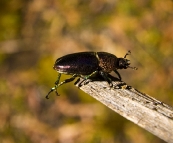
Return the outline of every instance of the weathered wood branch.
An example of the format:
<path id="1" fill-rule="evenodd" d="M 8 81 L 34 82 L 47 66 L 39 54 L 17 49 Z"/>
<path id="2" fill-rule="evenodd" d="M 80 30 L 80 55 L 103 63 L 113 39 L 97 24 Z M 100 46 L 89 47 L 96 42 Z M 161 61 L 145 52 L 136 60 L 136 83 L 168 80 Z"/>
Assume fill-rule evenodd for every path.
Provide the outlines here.
<path id="1" fill-rule="evenodd" d="M 109 87 L 107 82 L 103 81 L 96 81 L 90 82 L 86 84 L 81 84 L 82 79 L 79 79 L 75 84 L 82 90 L 87 93 L 113 110 L 127 119 L 133 122 L 139 126 L 147 130 L 153 134 L 167 142 L 172 143 L 173 143 L 173 107 L 170 106 L 149 96 L 149 95 L 142 93 L 132 87 L 128 86 L 126 83 L 118 81 L 113 81 L 114 88 Z"/>

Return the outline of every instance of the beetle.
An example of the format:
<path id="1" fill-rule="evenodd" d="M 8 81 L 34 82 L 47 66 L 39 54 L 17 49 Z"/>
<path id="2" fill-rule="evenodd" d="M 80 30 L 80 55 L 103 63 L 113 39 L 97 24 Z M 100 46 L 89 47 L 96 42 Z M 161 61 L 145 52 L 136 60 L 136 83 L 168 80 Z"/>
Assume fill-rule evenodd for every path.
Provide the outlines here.
<path id="1" fill-rule="evenodd" d="M 121 77 L 118 71 L 116 70 L 120 69 L 124 69 L 131 68 L 137 70 L 137 68 L 135 67 L 130 67 L 130 60 L 126 59 L 127 55 L 129 55 L 132 53 L 129 51 L 125 54 L 124 58 L 118 58 L 114 55 L 110 53 L 104 52 L 81 52 L 77 53 L 69 54 L 57 59 L 53 67 L 59 74 L 58 75 L 57 81 L 55 82 L 55 86 L 49 91 L 46 97 L 47 99 L 49 98 L 49 94 L 55 90 L 55 91 L 58 96 L 57 88 L 62 85 L 69 82 L 73 81 L 76 77 L 81 77 L 85 80 L 90 79 L 98 74 L 102 76 L 106 82 L 107 81 L 112 87 L 112 82 L 110 78 L 108 78 L 107 74 L 113 71 L 118 75 L 120 81 L 121 81 Z M 61 75 L 62 74 L 72 75 L 72 77 L 63 81 L 59 83 Z"/>

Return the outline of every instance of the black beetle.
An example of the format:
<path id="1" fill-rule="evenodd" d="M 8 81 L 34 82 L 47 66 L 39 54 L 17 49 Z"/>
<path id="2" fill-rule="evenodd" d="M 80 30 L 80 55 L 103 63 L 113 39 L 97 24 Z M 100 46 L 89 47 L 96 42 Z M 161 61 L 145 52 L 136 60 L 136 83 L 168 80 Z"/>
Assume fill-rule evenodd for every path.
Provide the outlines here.
<path id="1" fill-rule="evenodd" d="M 114 55 L 106 52 L 82 52 L 70 54 L 57 59 L 55 63 L 53 68 L 59 73 L 57 81 L 55 82 L 55 86 L 50 90 L 46 97 L 48 99 L 49 94 L 53 91 L 55 90 L 58 96 L 57 88 L 62 85 L 69 82 L 73 81 L 76 77 L 81 77 L 85 79 L 85 80 L 89 79 L 94 76 L 98 74 L 100 74 L 112 87 L 112 83 L 110 78 L 108 78 L 107 74 L 113 71 L 117 74 L 120 80 L 121 80 L 121 77 L 117 70 L 120 69 L 124 69 L 131 68 L 136 70 L 138 68 L 134 67 L 130 67 L 130 60 L 126 59 L 126 56 L 130 54 L 130 51 L 128 51 L 124 57 L 125 58 L 118 58 Z M 72 77 L 63 81 L 59 83 L 60 78 L 61 74 L 73 75 L 72 76 Z"/>

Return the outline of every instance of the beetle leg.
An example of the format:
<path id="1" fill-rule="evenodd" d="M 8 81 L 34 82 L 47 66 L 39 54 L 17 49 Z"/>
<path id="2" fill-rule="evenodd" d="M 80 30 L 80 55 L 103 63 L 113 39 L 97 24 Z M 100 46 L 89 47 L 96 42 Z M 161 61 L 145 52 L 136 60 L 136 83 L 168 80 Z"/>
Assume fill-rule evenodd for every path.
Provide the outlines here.
<path id="1" fill-rule="evenodd" d="M 82 76 L 81 74 L 80 78 L 81 76 L 84 80 L 79 83 L 79 86 L 83 85 L 82 84 L 82 82 L 84 86 L 85 85 L 91 81 L 93 80 L 89 79 L 93 76 L 94 76 L 99 73 L 98 72 L 97 70 L 88 75 Z"/>
<path id="2" fill-rule="evenodd" d="M 52 88 L 51 89 L 46 96 L 47 99 L 49 99 L 49 94 L 55 90 L 56 90 L 57 87 L 56 86 Z"/>
<path id="3" fill-rule="evenodd" d="M 90 74 L 84 77 L 85 79 L 86 80 L 95 75 L 99 72 L 97 71 L 95 71 Z"/>
<path id="4" fill-rule="evenodd" d="M 84 86 L 85 85 L 91 81 L 93 80 L 89 79 L 93 76 L 97 75 L 98 73 L 97 69 L 96 71 L 92 72 L 91 74 L 84 77 L 85 78 L 84 82 Z"/>
<path id="5" fill-rule="evenodd" d="M 103 77 L 105 81 L 107 81 L 110 87 L 112 87 L 113 86 L 112 81 L 110 78 L 108 78 L 107 74 L 105 72 L 101 71 L 99 72 L 102 77 Z"/>
<path id="6" fill-rule="evenodd" d="M 59 84 L 60 76 L 61 78 L 61 73 L 59 73 L 57 78 L 57 82 L 56 80 L 55 85 L 58 85 Z"/>
<path id="7" fill-rule="evenodd" d="M 73 81 L 77 76 L 75 73 L 70 79 L 67 79 L 59 83 L 60 78 L 61 74 L 59 73 L 57 81 L 55 82 L 55 86 L 52 88 L 51 89 L 47 95 L 46 98 L 49 99 L 49 94 L 55 90 L 56 94 L 59 95 L 57 91 L 57 88 L 62 85 L 69 82 Z"/>
<path id="8" fill-rule="evenodd" d="M 114 71 L 118 76 L 121 82 L 121 76 L 117 70 L 114 70 Z"/>
<path id="9" fill-rule="evenodd" d="M 58 87 L 66 83 L 73 81 L 77 76 L 77 74 L 75 74 L 70 78 L 65 80 L 58 84 L 57 87 Z"/>
<path id="10" fill-rule="evenodd" d="M 57 89 L 61 75 L 59 72 L 57 79 L 56 83 L 55 81 L 55 86 L 52 88 L 51 89 L 46 96 L 47 99 L 49 99 L 49 94 L 55 90 L 56 94 L 58 95 Z"/>
<path id="11" fill-rule="evenodd" d="M 55 89 L 54 89 L 57 95 L 59 95 L 57 91 L 57 89 L 61 75 L 61 73 L 59 73 L 57 79 L 57 81 L 55 83 Z"/>

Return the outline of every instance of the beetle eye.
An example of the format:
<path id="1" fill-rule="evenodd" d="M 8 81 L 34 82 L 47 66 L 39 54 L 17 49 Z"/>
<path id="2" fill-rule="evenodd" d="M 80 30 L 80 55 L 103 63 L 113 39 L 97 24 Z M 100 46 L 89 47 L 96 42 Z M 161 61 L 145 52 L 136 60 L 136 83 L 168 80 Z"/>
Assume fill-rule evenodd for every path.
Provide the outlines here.
<path id="1" fill-rule="evenodd" d="M 121 67 L 121 69 L 124 65 L 124 61 L 121 60 L 119 63 L 119 67 Z"/>
<path id="2" fill-rule="evenodd" d="M 126 60 L 126 64 L 129 65 L 130 65 L 130 60 Z"/>

